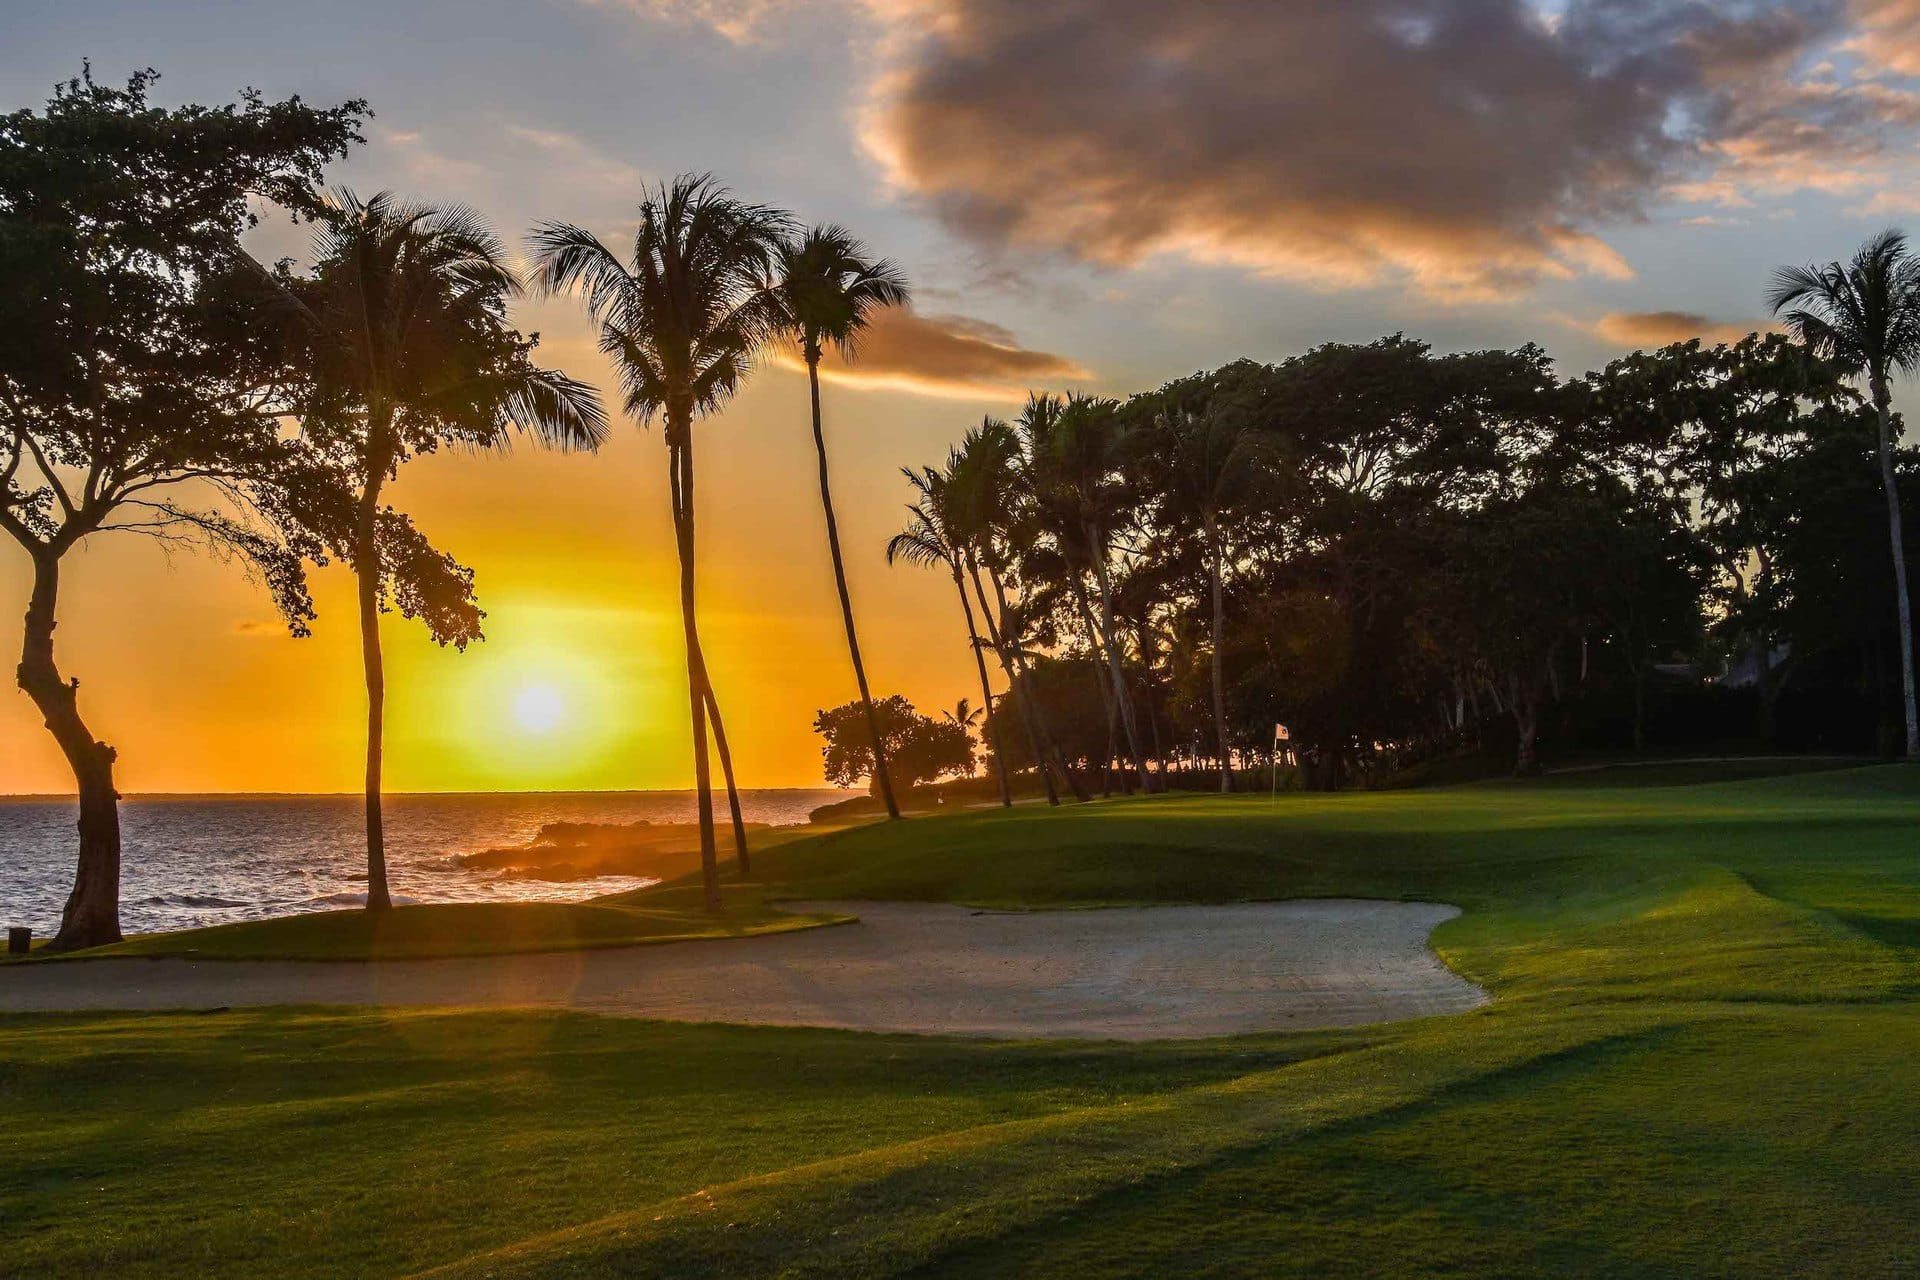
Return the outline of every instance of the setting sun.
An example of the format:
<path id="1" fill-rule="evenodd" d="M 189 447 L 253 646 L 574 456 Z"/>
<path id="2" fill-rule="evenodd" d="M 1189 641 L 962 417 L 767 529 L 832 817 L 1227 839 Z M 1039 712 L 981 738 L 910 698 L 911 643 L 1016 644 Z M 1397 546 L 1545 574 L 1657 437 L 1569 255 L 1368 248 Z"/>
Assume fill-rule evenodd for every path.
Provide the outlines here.
<path id="1" fill-rule="evenodd" d="M 553 687 L 542 685 L 529 685 L 520 689 L 514 698 L 513 707 L 514 720 L 521 729 L 536 734 L 545 734 L 559 727 L 565 715 L 566 707 L 560 694 Z"/>

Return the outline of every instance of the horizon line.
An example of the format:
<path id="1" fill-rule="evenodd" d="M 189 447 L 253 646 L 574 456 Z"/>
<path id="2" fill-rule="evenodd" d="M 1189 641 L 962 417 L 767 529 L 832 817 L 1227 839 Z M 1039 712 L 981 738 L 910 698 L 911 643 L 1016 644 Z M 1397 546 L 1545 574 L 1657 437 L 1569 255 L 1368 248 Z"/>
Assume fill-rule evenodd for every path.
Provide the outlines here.
<path id="1" fill-rule="evenodd" d="M 382 791 L 383 798 L 448 797 L 531 795 L 565 796 L 572 795 L 613 796 L 695 794 L 695 787 L 678 788 L 584 789 L 530 789 Z M 154 791 L 122 793 L 118 798 L 123 801 L 148 799 L 297 798 L 363 798 L 362 791 Z M 0 794 L 0 802 L 79 800 L 76 792 L 22 792 Z M 852 791 L 866 794 L 863 788 L 839 788 L 823 784 L 819 786 L 772 786 L 739 788 L 741 793 L 777 791 Z M 723 794 L 724 789 L 715 789 L 715 795 Z"/>

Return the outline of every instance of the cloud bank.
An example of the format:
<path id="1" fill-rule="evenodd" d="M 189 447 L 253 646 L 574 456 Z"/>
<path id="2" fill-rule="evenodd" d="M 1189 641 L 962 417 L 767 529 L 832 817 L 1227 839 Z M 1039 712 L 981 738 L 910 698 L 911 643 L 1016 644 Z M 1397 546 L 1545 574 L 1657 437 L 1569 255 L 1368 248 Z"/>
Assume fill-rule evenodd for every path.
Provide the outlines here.
<path id="1" fill-rule="evenodd" d="M 1920 67 L 1920 0 L 1571 0 L 1553 20 L 1520 0 L 931 0 L 867 0 L 882 26 L 882 63 L 863 112 L 862 137 L 895 187 L 972 241 L 1125 266 L 1162 253 L 1230 264 L 1327 288 L 1403 283 L 1428 295 L 1476 299 L 1511 295 L 1544 278 L 1632 274 L 1601 233 L 1666 199 L 1742 204 L 1760 191 L 1860 188 L 1920 119 L 1920 98 L 1891 75 Z M 1854 63 L 1845 73 L 1823 64 L 1834 50 Z"/>

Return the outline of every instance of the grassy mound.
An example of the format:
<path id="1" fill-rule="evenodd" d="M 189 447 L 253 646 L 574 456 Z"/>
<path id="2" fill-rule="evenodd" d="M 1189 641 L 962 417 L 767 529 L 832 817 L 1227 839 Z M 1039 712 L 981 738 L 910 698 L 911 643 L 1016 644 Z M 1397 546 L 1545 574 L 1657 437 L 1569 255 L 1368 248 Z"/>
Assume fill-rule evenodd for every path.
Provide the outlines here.
<path id="1" fill-rule="evenodd" d="M 1635 787 L 1630 778 L 1351 796 L 1199 797 L 954 816 L 824 835 L 769 855 L 759 893 L 956 899 L 1024 906 L 1343 895 L 1442 899 L 1466 908 L 1434 937 L 1445 960 L 1496 996 L 1473 1014 L 1365 1029 L 1140 1046 L 1002 1044 L 770 1028 L 687 1027 L 570 1015 L 382 1011 L 40 1016 L 0 1019 L 0 1257 L 37 1275 L 547 1275 L 1652 1276 L 1898 1276 L 1920 1255 L 1910 1167 L 1920 1128 L 1920 767 Z"/>

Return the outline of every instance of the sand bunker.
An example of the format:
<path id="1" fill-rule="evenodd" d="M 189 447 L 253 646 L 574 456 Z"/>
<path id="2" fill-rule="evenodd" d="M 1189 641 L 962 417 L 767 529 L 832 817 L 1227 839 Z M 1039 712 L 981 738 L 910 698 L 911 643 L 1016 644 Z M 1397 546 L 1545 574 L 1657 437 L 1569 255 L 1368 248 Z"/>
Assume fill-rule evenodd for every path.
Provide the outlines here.
<path id="1" fill-rule="evenodd" d="M 19 966 L 0 970 L 0 1010 L 164 1009 L 283 1004 L 518 1007 L 551 1006 L 639 1017 L 1006 1037 L 1079 1037 L 1133 1040 L 1352 1025 L 1456 1012 L 1484 1003 L 1482 990 L 1449 972 L 1425 946 L 1429 932 L 1458 909 L 1436 904 L 1317 900 L 1284 903 L 1007 913 L 944 905 L 858 902 L 794 904 L 796 908 L 859 915 L 857 924 L 759 938 L 566 953 L 363 964 L 125 959 Z"/>

